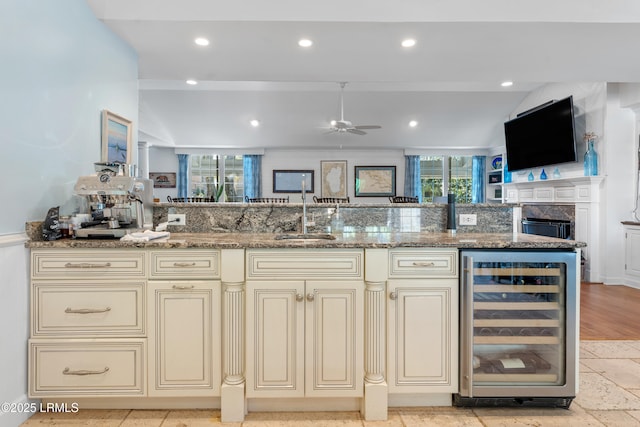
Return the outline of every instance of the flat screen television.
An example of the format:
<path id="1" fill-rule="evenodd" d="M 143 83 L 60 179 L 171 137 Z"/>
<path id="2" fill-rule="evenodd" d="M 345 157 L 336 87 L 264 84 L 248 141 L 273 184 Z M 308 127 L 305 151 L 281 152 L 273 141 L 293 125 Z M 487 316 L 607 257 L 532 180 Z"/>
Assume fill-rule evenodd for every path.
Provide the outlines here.
<path id="1" fill-rule="evenodd" d="M 507 166 L 510 171 L 519 170 L 577 161 L 573 99 L 571 95 L 565 99 L 550 101 L 519 115 L 515 118 L 504 123 Z"/>

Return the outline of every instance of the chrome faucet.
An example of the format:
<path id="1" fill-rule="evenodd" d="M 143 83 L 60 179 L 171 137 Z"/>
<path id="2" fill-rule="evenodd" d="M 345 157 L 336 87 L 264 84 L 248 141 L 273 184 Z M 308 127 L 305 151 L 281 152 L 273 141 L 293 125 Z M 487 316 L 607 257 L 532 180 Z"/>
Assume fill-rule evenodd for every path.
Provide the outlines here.
<path id="1" fill-rule="evenodd" d="M 302 227 L 302 233 L 305 234 L 307 233 L 307 225 L 306 204 L 306 188 L 305 175 L 302 175 L 303 179 L 302 180 L 302 185 L 301 196 L 303 205 L 303 209 L 301 221 Z"/>

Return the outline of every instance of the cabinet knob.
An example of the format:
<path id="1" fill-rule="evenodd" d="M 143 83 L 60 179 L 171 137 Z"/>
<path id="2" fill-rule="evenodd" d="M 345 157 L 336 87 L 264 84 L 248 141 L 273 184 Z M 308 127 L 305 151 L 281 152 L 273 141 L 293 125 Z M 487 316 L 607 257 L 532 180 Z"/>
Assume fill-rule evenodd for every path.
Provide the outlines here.
<path id="1" fill-rule="evenodd" d="M 304 300 L 304 296 L 301 294 L 297 293 L 295 297 L 297 302 L 302 302 Z"/>
<path id="2" fill-rule="evenodd" d="M 396 292 L 392 292 L 389 294 L 389 298 L 392 300 L 396 300 L 397 298 L 397 294 Z"/>
<path id="3" fill-rule="evenodd" d="M 308 293 L 307 296 L 307 301 L 311 302 L 314 301 L 314 297 L 315 298 L 313 293 Z"/>

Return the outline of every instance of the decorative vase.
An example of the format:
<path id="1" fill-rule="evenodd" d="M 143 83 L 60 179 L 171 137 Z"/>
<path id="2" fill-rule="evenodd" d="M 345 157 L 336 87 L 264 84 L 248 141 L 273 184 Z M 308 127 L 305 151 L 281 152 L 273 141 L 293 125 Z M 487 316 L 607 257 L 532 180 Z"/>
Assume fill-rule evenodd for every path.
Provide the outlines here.
<path id="1" fill-rule="evenodd" d="M 585 138 L 587 145 L 587 150 L 584 156 L 584 176 L 598 176 L 598 155 L 594 147 L 595 135 L 591 134 L 585 134 Z"/>
<path id="2" fill-rule="evenodd" d="M 528 176 L 528 181 L 534 181 L 534 176 L 532 171 L 531 170 Z"/>
<path id="3" fill-rule="evenodd" d="M 547 179 L 547 175 L 544 169 L 542 169 L 542 171 L 540 175 L 540 179 L 542 180 L 546 180 Z"/>
<path id="4" fill-rule="evenodd" d="M 557 167 L 554 169 L 553 176 L 555 179 L 559 179 L 561 176 L 560 172 L 558 167 Z"/>

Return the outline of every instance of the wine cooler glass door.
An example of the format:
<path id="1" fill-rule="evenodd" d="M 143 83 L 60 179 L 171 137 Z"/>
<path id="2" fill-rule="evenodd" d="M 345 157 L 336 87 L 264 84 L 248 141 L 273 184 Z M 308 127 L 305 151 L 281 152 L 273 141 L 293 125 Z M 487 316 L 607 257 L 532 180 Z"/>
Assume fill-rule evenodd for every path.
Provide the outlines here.
<path id="1" fill-rule="evenodd" d="M 466 282 L 467 317 L 471 324 L 466 327 L 467 362 L 474 395 L 508 396 L 547 395 L 555 388 L 566 389 L 574 383 L 576 329 L 575 324 L 575 283 L 568 283 L 567 277 L 575 277 L 575 253 L 536 252 L 532 253 L 473 253 L 467 265 L 468 273 Z"/>

